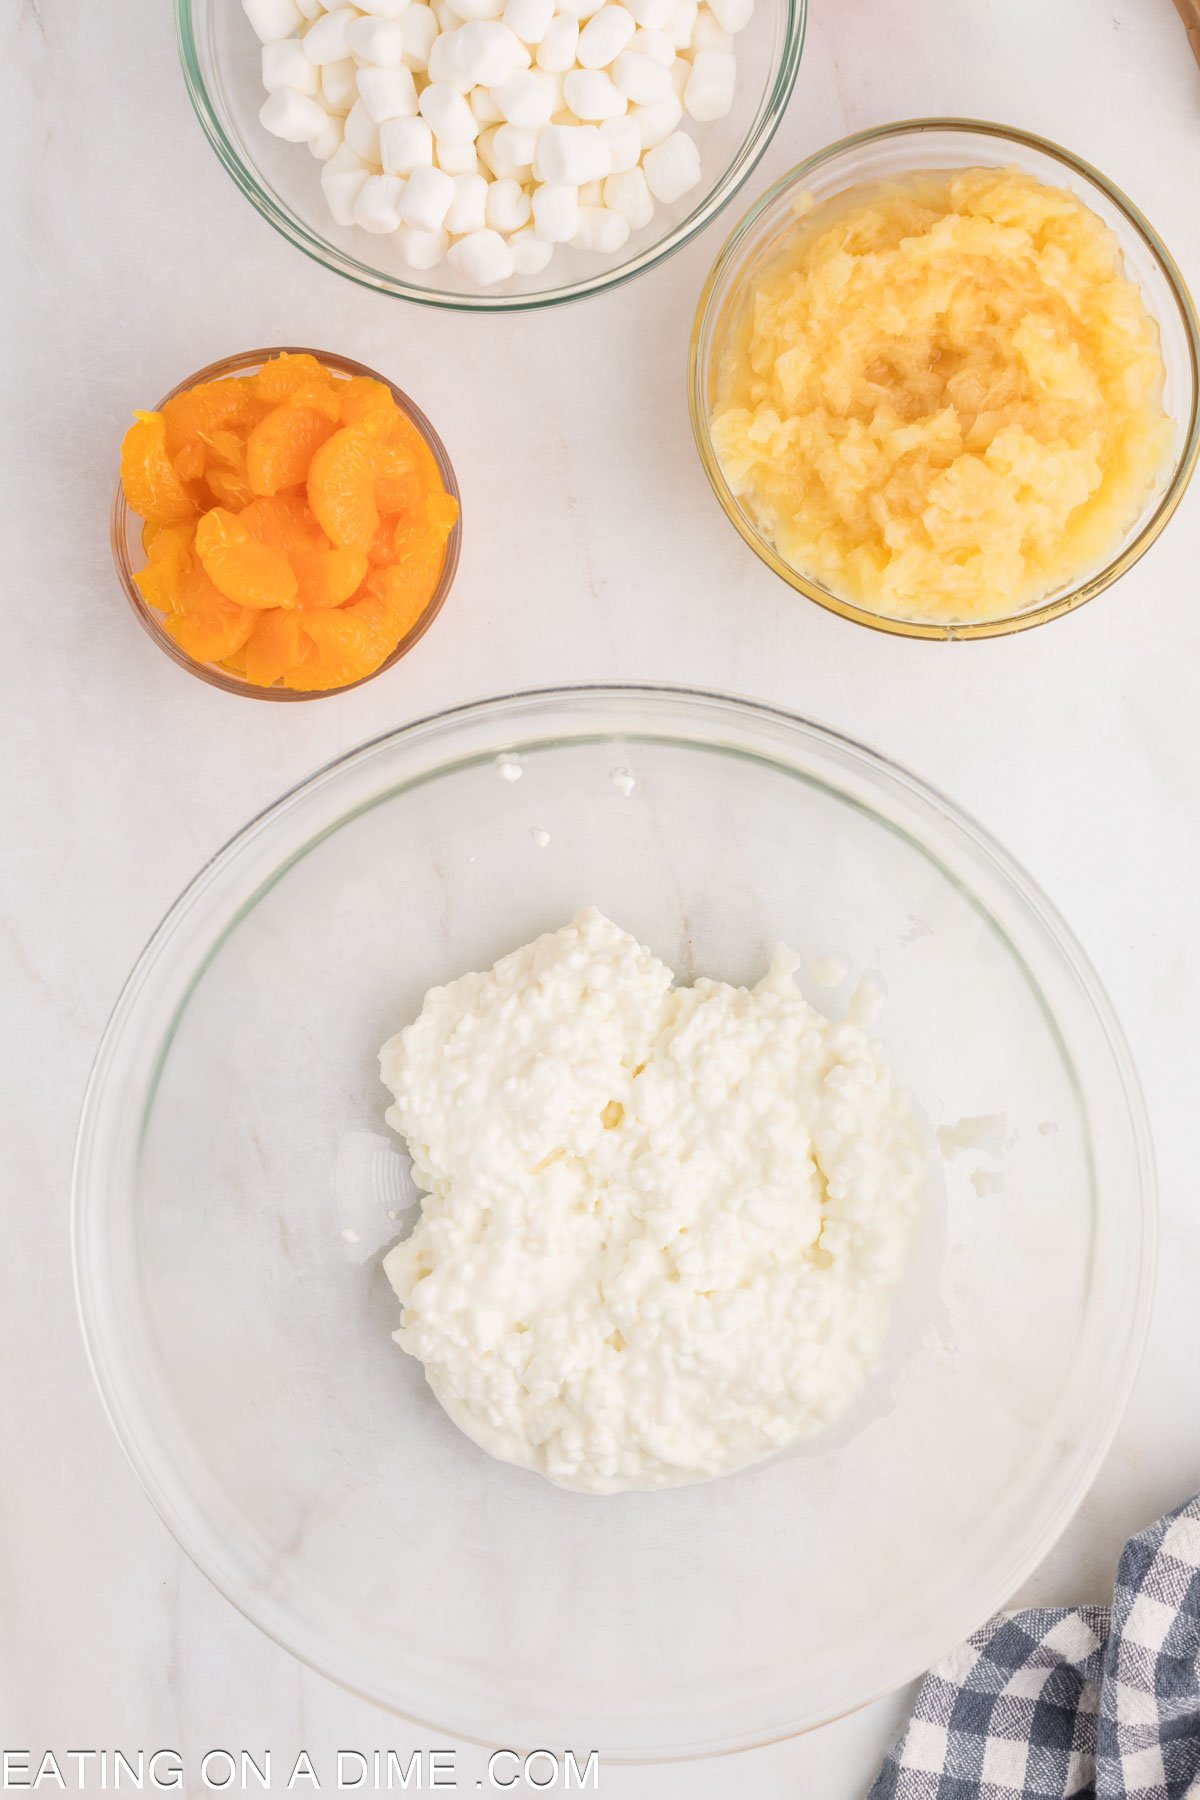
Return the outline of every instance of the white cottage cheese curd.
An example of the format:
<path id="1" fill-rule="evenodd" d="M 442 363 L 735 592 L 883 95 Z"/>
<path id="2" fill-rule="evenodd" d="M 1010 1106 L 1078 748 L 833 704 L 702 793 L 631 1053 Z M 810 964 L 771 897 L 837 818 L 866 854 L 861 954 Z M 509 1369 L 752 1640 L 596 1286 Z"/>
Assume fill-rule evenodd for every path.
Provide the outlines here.
<path id="1" fill-rule="evenodd" d="M 594 909 L 496 963 L 429 992 L 417 1020 L 382 1049 L 381 1073 L 396 1099 L 386 1118 L 406 1138 L 425 1201 L 413 1234 L 390 1251 L 384 1266 L 404 1310 L 396 1342 L 422 1362 L 432 1389 L 455 1422 L 484 1449 L 569 1487 L 600 1493 L 692 1482 L 735 1470 L 829 1425 L 855 1401 L 877 1360 L 927 1167 L 918 1131 L 873 1042 L 856 1023 L 832 1023 L 805 1003 L 791 979 L 799 959 L 780 947 L 765 978 L 752 990 L 705 979 L 677 989 L 670 969 Z"/>

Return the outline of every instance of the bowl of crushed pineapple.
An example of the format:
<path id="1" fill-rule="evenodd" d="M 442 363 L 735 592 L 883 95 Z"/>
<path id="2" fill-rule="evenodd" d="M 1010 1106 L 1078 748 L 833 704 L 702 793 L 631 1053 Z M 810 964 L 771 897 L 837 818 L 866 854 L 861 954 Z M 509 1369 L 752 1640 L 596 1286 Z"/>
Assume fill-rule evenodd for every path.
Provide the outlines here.
<path id="1" fill-rule="evenodd" d="M 698 304 L 688 368 L 693 431 L 707 477 L 731 522 L 761 558 L 796 590 L 849 620 L 908 637 L 949 640 L 1002 636 L 1066 614 L 1107 588 L 1150 547 L 1177 508 L 1200 450 L 1200 326 L 1184 280 L 1158 235 L 1129 199 L 1097 170 L 1051 142 L 995 124 L 939 118 L 898 123 L 846 138 L 791 170 L 742 219 L 716 261 Z"/>

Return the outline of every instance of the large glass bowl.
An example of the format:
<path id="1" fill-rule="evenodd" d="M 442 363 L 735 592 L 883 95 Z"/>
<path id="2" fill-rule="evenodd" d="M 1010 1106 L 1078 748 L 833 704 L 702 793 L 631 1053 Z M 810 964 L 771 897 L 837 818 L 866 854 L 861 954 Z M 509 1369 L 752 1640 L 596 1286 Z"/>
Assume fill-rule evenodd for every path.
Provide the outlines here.
<path id="1" fill-rule="evenodd" d="M 1131 200 L 1096 168 L 1051 141 L 999 124 L 935 117 L 885 125 L 839 141 L 796 166 L 771 187 L 737 225 L 710 272 L 695 314 L 689 357 L 689 402 L 694 436 L 707 478 L 730 521 L 759 557 L 798 592 L 853 622 L 911 638 L 965 640 L 1007 635 L 1055 619 L 1095 597 L 1130 568 L 1153 543 L 1179 505 L 1200 455 L 1200 325 L 1184 278 L 1159 236 Z M 1166 376 L 1163 405 L 1177 426 L 1173 460 L 1159 488 L 1150 495 L 1113 554 L 1066 587 L 1010 617 L 963 623 L 922 622 L 888 616 L 853 604 L 785 560 L 729 486 L 712 443 L 710 425 L 719 372 L 732 329 L 757 273 L 778 254 L 796 220 L 796 200 L 807 193 L 819 204 L 857 189 L 920 172 L 1013 165 L 1048 185 L 1069 189 L 1117 234 L 1128 274 L 1140 287 L 1150 313 L 1157 322 Z"/>
<path id="2" fill-rule="evenodd" d="M 490 1743 L 571 1745 L 635 1759 L 701 1754 L 754 1745 L 824 1722 L 914 1675 L 1004 1603 L 1053 1542 L 1092 1479 L 1126 1400 L 1148 1316 L 1154 1240 L 1151 1155 L 1136 1080 L 1109 1005 L 1070 934 L 1026 875 L 969 820 L 902 770 L 823 728 L 743 700 L 669 690 L 599 688 L 515 696 L 462 708 L 389 734 L 324 769 L 249 825 L 186 890 L 137 964 L 106 1032 L 86 1098 L 76 1165 L 74 1229 L 80 1306 L 94 1370 L 116 1429 L 155 1506 L 199 1565 L 242 1610 L 292 1652 L 371 1699 L 425 1723 Z M 756 979 L 772 938 L 882 974 L 889 993 L 880 1028 L 891 1062 L 953 1154 L 932 1153 L 938 1197 L 914 1253 L 884 1366 L 855 1412 L 828 1435 L 725 1480 L 650 1495 L 578 1496 L 490 1458 L 456 1429 L 389 1334 L 399 1318 L 378 1254 L 397 1233 L 398 1160 L 387 1141 L 376 1051 L 434 984 L 477 967 L 595 903 L 668 960 L 680 975 Z M 849 993 L 805 986 L 813 1000 L 836 1012 Z M 520 780 L 501 778 L 501 752 L 522 758 Z"/>
<path id="3" fill-rule="evenodd" d="M 178 41 L 187 90 L 208 140 L 242 193 L 284 237 L 328 268 L 376 290 L 410 300 L 474 311 L 514 310 L 578 298 L 610 288 L 656 265 L 702 230 L 745 181 L 768 145 L 791 95 L 802 52 L 807 0 L 759 0 L 752 21 L 736 38 L 738 65 L 734 104 L 727 117 L 693 128 L 702 163 L 702 184 L 672 206 L 659 206 L 651 223 L 632 235 L 618 258 L 560 247 L 546 270 L 538 276 L 515 276 L 493 288 L 481 289 L 459 277 L 446 262 L 426 274 L 407 268 L 393 239 L 338 226 L 329 214 L 319 182 L 320 167 L 304 146 L 282 142 L 265 131 L 258 118 L 263 101 L 260 44 L 236 0 L 175 0 Z"/>

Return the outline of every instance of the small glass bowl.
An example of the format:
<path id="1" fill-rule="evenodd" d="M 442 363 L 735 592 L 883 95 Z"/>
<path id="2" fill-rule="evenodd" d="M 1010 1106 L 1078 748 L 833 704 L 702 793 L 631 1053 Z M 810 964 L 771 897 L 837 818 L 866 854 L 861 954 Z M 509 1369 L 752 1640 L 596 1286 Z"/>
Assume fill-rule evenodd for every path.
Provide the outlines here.
<path id="1" fill-rule="evenodd" d="M 700 186 L 670 206 L 659 207 L 651 224 L 634 233 L 618 258 L 561 246 L 543 274 L 513 277 L 491 289 L 476 288 L 444 262 L 426 273 L 407 268 L 395 239 L 335 224 L 319 184 L 320 166 L 302 145 L 283 142 L 267 133 L 258 116 L 264 100 L 259 42 L 236 0 L 175 0 L 177 37 L 187 91 L 207 139 L 241 192 L 279 233 L 326 268 L 379 292 L 435 306 L 479 312 L 523 310 L 579 298 L 613 287 L 657 265 L 705 227 L 746 180 L 767 147 L 781 119 L 794 86 L 803 47 L 807 0 L 759 0 L 754 16 L 737 38 L 738 72 L 733 108 L 724 119 L 709 122 L 695 132 L 703 170 Z"/>
<path id="2" fill-rule="evenodd" d="M 440 611 L 454 580 L 461 551 L 461 497 L 454 470 L 440 437 L 415 403 L 383 375 L 355 361 L 328 352 L 295 346 L 279 346 L 242 352 L 211 364 L 184 379 L 159 401 L 155 410 L 161 410 L 171 399 L 199 383 L 254 373 L 271 358 L 281 355 L 310 355 L 336 374 L 371 378 L 387 385 L 397 405 L 426 441 L 436 461 L 446 492 L 459 503 L 459 515 L 447 541 L 439 581 L 422 614 L 384 662 L 367 676 L 339 687 L 300 692 L 278 685 L 268 688 L 255 685 L 221 665 L 199 663 L 188 656 L 165 630 L 159 613 L 147 605 L 133 576 L 147 564 L 142 542 L 143 521 L 128 507 L 122 483 L 118 477 L 110 518 L 111 544 L 115 567 L 124 592 L 140 624 L 172 661 L 209 684 L 230 693 L 260 700 L 291 702 L 314 700 L 348 692 L 387 671 L 411 650 L 429 628 Z"/>
<path id="3" fill-rule="evenodd" d="M 1183 276 L 1154 229 L 1124 193 L 1094 167 L 1049 140 L 994 123 L 934 117 L 894 123 L 845 138 L 796 166 L 765 194 L 735 228 L 709 274 L 695 314 L 689 354 L 689 403 L 693 432 L 706 475 L 729 519 L 758 556 L 795 590 L 843 617 L 876 630 L 911 638 L 958 641 L 1007 635 L 1058 618 L 1096 596 L 1129 569 L 1154 542 L 1181 501 L 1200 452 L 1200 325 Z M 1016 614 L 996 619 L 955 623 L 910 620 L 877 613 L 851 603 L 786 561 L 729 488 L 711 441 L 710 423 L 718 373 L 730 330 L 742 306 L 748 284 L 776 254 L 794 223 L 796 198 L 807 193 L 818 205 L 857 187 L 933 170 L 979 167 L 1013 166 L 1047 184 L 1070 189 L 1117 234 L 1129 276 L 1137 283 L 1159 328 L 1166 378 L 1162 403 L 1180 431 L 1174 464 L 1164 485 L 1149 497 L 1117 551 L 1103 567 Z"/>

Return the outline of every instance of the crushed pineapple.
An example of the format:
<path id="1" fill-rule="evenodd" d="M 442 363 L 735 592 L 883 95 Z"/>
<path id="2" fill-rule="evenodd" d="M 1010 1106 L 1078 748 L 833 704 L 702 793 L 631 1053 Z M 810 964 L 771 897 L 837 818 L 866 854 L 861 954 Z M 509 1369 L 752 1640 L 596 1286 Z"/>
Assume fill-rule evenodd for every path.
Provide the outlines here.
<path id="1" fill-rule="evenodd" d="M 822 205 L 801 217 L 783 249 L 751 281 L 718 367 L 711 439 L 730 488 L 786 561 L 845 600 L 891 618 L 946 623 L 1003 619 L 1035 605 L 1103 566 L 1165 477 L 1176 432 L 1163 407 L 1164 370 L 1156 325 L 1124 267 L 1115 234 L 1076 197 L 1011 168 L 926 173 Z"/>

